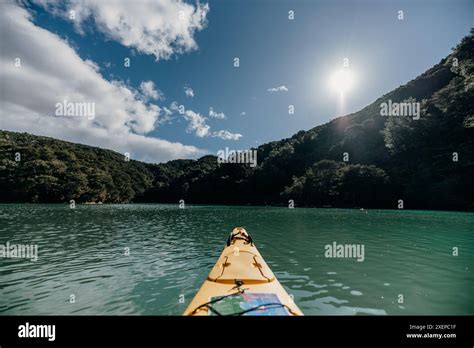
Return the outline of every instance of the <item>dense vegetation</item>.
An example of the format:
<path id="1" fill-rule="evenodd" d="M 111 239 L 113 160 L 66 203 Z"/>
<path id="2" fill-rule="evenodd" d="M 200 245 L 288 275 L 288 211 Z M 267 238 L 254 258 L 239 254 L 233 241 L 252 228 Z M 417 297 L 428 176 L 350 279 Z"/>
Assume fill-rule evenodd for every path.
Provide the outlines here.
<path id="1" fill-rule="evenodd" d="M 215 156 L 205 156 L 198 160 L 177 160 L 161 164 L 147 164 L 134 161 L 124 161 L 123 155 L 109 151 L 26 134 L 0 132 L 0 200 L 5 202 L 61 202 L 69 200 L 103 202 L 177 202 L 182 199 L 189 203 L 242 204 L 287 204 L 290 199 L 298 206 L 366 207 L 397 208 L 399 199 L 403 200 L 405 208 L 425 209 L 474 210 L 474 30 L 462 41 L 449 56 L 417 78 L 385 95 L 358 112 L 342 117 L 307 131 L 301 131 L 290 138 L 258 146 L 258 166 L 254 168 L 244 164 L 218 164 Z M 380 104 L 389 100 L 395 102 L 412 101 L 421 103 L 420 119 L 416 120 L 410 117 L 381 117 Z M 17 152 L 21 154 L 21 161 L 14 161 Z"/>
<path id="2" fill-rule="evenodd" d="M 125 161 L 124 156 L 111 151 L 23 133 L 2 132 L 0 134 L 0 199 L 4 202 L 68 202 L 72 199 L 78 202 L 108 202 L 112 203 L 129 202 L 133 199 L 140 196 L 146 189 L 150 188 L 153 178 L 146 165 L 136 161 Z"/>

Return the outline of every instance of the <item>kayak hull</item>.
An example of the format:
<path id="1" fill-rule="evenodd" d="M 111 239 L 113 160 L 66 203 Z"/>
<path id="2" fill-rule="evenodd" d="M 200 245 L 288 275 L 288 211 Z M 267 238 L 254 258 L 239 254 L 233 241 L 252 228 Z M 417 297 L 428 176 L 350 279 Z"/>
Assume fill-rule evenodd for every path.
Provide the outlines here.
<path id="1" fill-rule="evenodd" d="M 266 263 L 246 231 L 242 228 L 235 228 L 231 234 L 234 238 L 229 237 L 227 244 L 218 260 L 201 287 L 185 311 L 183 315 L 209 315 L 213 313 L 206 304 L 212 300 L 224 296 L 232 297 L 244 294 L 255 297 L 270 296 L 281 303 L 281 307 L 287 315 L 304 315 L 294 302 L 292 296 L 286 292 Z M 234 315 L 236 314 L 223 313 L 223 315 Z M 250 313 L 246 315 L 251 315 L 255 313 Z M 283 313 L 281 309 L 279 313 Z"/>

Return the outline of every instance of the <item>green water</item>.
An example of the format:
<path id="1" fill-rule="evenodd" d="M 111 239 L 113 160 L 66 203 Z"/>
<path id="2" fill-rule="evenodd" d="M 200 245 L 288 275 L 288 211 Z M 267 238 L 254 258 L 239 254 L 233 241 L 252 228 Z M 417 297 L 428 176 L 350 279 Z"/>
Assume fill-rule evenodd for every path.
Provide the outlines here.
<path id="1" fill-rule="evenodd" d="M 422 315 L 426 314 L 455 315 L 474 314 L 474 214 L 453 212 L 314 209 L 299 209 L 252 207 L 191 206 L 179 210 L 177 205 L 113 205 L 79 206 L 70 210 L 68 205 L 0 205 L 0 244 L 38 244 L 37 262 L 24 259 L 0 258 L 0 313 L 27 315 L 55 314 L 142 315 L 181 315 L 220 254 L 228 234 L 235 225 L 243 225 L 251 233 L 261 253 L 287 291 L 294 295 L 295 301 L 306 315 L 333 315 L 377 314 L 384 315 Z M 362 263 L 353 258 L 325 258 L 325 244 L 364 244 L 365 258 Z M 459 248 L 459 256 L 453 256 L 453 247 Z M 130 256 L 125 256 L 125 248 L 129 248 Z M 180 295 L 184 295 L 185 303 L 180 303 Z M 75 302 L 71 304 L 71 294 L 75 295 Z M 403 295 L 403 303 L 399 303 L 399 294 Z"/>

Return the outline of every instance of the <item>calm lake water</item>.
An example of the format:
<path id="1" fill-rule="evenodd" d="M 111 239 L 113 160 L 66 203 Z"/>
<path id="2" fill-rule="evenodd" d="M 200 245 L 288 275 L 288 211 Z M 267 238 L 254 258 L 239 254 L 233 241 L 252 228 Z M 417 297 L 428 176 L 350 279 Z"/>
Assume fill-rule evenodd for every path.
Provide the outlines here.
<path id="1" fill-rule="evenodd" d="M 13 315 L 70 314 L 116 315 L 120 314 L 151 315 L 181 315 L 216 261 L 232 228 L 240 225 L 247 228 L 263 256 L 287 291 L 292 294 L 304 313 L 310 315 L 347 315 L 366 314 L 387 315 L 430 314 L 453 315 L 474 314 L 474 213 L 317 209 L 298 209 L 255 207 L 191 206 L 179 210 L 177 205 L 113 205 L 79 206 L 71 210 L 68 205 L 0 205 L 0 244 L 38 244 L 38 260 L 0 258 L 0 313 Z M 365 258 L 363 262 L 347 258 L 325 258 L 325 244 L 364 244 Z M 459 248 L 459 256 L 453 256 L 453 247 Z M 185 304 L 179 302 L 181 293 L 185 299 Z M 75 295 L 75 303 L 70 303 L 71 294 Z M 403 295 L 403 303 L 399 303 L 399 294 Z M 124 256 L 128 247 L 131 255 Z"/>

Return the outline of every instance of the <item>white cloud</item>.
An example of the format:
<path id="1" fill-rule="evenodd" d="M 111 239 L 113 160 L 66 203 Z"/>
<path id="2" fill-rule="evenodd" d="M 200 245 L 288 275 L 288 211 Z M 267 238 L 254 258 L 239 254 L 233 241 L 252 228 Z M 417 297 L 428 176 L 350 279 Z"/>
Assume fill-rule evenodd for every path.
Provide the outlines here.
<path id="1" fill-rule="evenodd" d="M 168 107 L 164 107 L 162 108 L 164 115 L 164 116 L 168 116 L 168 117 L 172 115 L 173 111 L 167 108 Z"/>
<path id="2" fill-rule="evenodd" d="M 209 112 L 209 117 L 220 119 L 225 119 L 226 117 L 224 113 L 222 112 L 215 112 L 212 106 L 211 105 Z"/>
<path id="3" fill-rule="evenodd" d="M 267 91 L 271 93 L 283 92 L 287 92 L 288 90 L 288 88 L 286 86 L 282 85 L 281 86 L 269 88 Z"/>
<path id="4" fill-rule="evenodd" d="M 189 97 L 193 98 L 194 96 L 194 91 L 191 87 L 187 86 L 184 87 L 184 92 L 187 97 Z"/>
<path id="5" fill-rule="evenodd" d="M 245 116 L 246 114 L 246 112 L 244 111 L 240 113 L 240 116 Z"/>
<path id="6" fill-rule="evenodd" d="M 163 94 L 160 90 L 156 89 L 155 85 L 153 81 L 142 81 L 140 85 L 140 90 L 145 97 L 154 100 L 161 100 L 165 99 Z"/>
<path id="7" fill-rule="evenodd" d="M 218 137 L 225 140 L 237 140 L 242 137 L 242 134 L 236 133 L 232 133 L 226 130 L 219 130 L 221 131 L 213 132 L 212 135 L 214 137 Z"/>
<path id="8" fill-rule="evenodd" d="M 210 128 L 211 127 L 206 124 L 206 118 L 199 114 L 191 110 L 186 110 L 184 114 L 183 115 L 184 118 L 189 121 L 188 127 L 187 130 L 189 132 L 193 132 L 199 137 L 204 137 L 209 136 L 209 132 Z"/>
<path id="9" fill-rule="evenodd" d="M 174 55 L 195 50 L 198 46 L 194 39 L 195 32 L 204 29 L 207 24 L 207 15 L 209 11 L 209 5 L 197 2 L 195 6 L 180 0 L 137 0 L 132 2 L 125 0 L 32 0 L 53 14 L 69 19 L 71 11 L 75 11 L 74 27 L 80 33 L 85 35 L 84 24 L 93 24 L 96 30 L 102 33 L 108 38 L 119 42 L 123 45 L 135 49 L 141 53 L 154 55 L 156 60 L 168 59 Z"/>
<path id="10" fill-rule="evenodd" d="M 115 150 L 122 153 L 129 152 L 133 158 L 151 162 L 156 162 L 179 158 L 196 158 L 206 152 L 194 147 L 150 137 L 143 135 L 154 130 L 161 117 L 167 113 L 157 105 L 143 101 L 140 92 L 128 86 L 123 81 L 107 81 L 98 71 L 97 64 L 81 59 L 69 44 L 56 35 L 33 24 L 27 10 L 12 2 L 0 1 L 0 20 L 2 27 L 0 38 L 2 45 L 0 52 L 0 122 L 0 128 L 13 131 L 28 132 Z M 89 120 L 85 117 L 55 117 L 55 104 L 65 101 L 95 103 L 95 119 Z M 14 62 L 17 57 L 21 58 L 21 67 L 15 67 Z M 107 0 L 102 3 L 112 3 Z"/>
<path id="11" fill-rule="evenodd" d="M 188 122 L 187 132 L 193 132 L 197 136 L 202 138 L 207 137 L 217 137 L 226 140 L 238 140 L 243 135 L 236 133 L 232 133 L 226 130 L 222 130 L 211 132 L 210 126 L 206 124 L 206 118 L 200 114 L 191 110 L 186 110 L 183 116 Z"/>
<path id="12" fill-rule="evenodd" d="M 169 106 L 169 109 L 173 112 L 178 112 L 179 110 L 180 105 L 179 105 L 177 101 L 173 101 Z"/>
<path id="13" fill-rule="evenodd" d="M 172 110 L 166 107 L 162 107 L 162 114 L 159 119 L 158 122 L 161 126 L 161 124 L 170 123 L 173 118 L 172 116 L 173 112 Z"/>
<path id="14" fill-rule="evenodd" d="M 100 71 L 100 69 L 99 65 L 91 60 L 87 59 L 83 61 L 86 63 L 84 64 L 86 64 L 95 71 L 98 72 Z"/>

